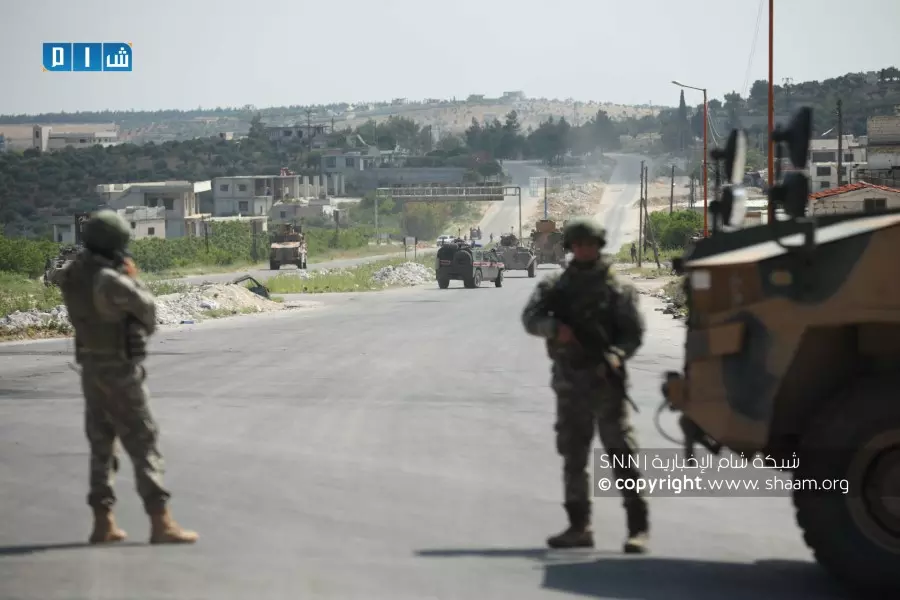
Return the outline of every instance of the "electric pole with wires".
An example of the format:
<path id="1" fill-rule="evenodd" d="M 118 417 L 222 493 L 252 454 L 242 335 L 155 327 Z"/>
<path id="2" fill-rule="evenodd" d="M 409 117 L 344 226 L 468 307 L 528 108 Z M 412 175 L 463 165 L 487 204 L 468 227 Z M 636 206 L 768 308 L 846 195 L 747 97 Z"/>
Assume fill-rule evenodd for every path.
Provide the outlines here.
<path id="1" fill-rule="evenodd" d="M 843 183 L 843 123 L 842 100 L 838 98 L 836 107 L 837 129 L 837 188 L 841 187 Z"/>

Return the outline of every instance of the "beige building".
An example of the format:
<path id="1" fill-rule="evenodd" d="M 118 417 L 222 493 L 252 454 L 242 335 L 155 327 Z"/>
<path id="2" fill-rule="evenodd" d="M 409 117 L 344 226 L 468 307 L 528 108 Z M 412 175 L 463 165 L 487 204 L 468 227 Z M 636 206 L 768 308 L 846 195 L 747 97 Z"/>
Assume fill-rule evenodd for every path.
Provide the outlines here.
<path id="1" fill-rule="evenodd" d="M 882 210 L 900 208 L 900 189 L 896 189 L 862 182 L 858 182 L 837 188 L 811 193 L 808 214 L 815 215 L 836 214 L 854 212 L 876 212 Z"/>
<path id="2" fill-rule="evenodd" d="M 204 196 L 211 195 L 211 180 L 197 182 L 181 181 L 164 181 L 158 182 L 102 184 L 97 186 L 96 191 L 103 196 L 110 207 L 117 210 L 133 207 L 160 208 L 164 209 L 166 217 L 166 237 L 175 238 L 200 234 L 197 223 L 204 217 L 198 208 Z"/>
<path id="3" fill-rule="evenodd" d="M 33 125 L 32 147 L 43 152 L 58 150 L 69 147 L 77 149 L 88 148 L 97 145 L 105 147 L 119 145 L 118 134 L 117 130 L 101 130 L 76 132 L 60 130 L 54 130 L 52 126 Z"/>
<path id="4" fill-rule="evenodd" d="M 132 233 L 132 239 L 136 240 L 141 239 L 154 237 L 164 239 L 166 238 L 166 209 L 162 206 L 154 207 L 131 207 L 117 210 L 118 214 L 126 220 L 130 225 Z"/>
<path id="5" fill-rule="evenodd" d="M 886 116 L 870 117 L 867 122 L 867 129 L 869 160 L 868 168 L 873 171 L 882 171 L 900 170 L 900 114 L 893 116 Z"/>

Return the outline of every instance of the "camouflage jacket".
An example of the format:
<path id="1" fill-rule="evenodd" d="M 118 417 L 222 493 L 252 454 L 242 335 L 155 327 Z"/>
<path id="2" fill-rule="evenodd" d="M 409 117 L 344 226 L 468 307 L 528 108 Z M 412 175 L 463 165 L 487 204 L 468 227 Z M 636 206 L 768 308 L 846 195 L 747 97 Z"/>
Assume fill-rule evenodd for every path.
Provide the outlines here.
<path id="1" fill-rule="evenodd" d="M 119 266 L 107 259 L 87 251 L 81 251 L 76 259 L 54 274 L 54 281 L 60 287 L 75 334 L 75 355 L 77 362 L 130 362 L 142 360 L 145 354 L 145 338 L 156 330 L 156 307 L 154 297 L 141 282 L 125 274 Z"/>
<path id="2" fill-rule="evenodd" d="M 561 274 L 548 277 L 539 283 L 523 311 L 522 320 L 526 332 L 545 339 L 549 356 L 552 360 L 573 366 L 585 366 L 596 361 L 588 357 L 579 344 L 560 344 L 555 340 L 560 322 L 553 314 L 552 302 L 564 302 L 569 312 L 578 316 L 583 323 L 587 318 L 598 324 L 607 335 L 610 346 L 599 350 L 615 354 L 623 361 L 632 357 L 642 344 L 645 324 L 639 309 L 637 292 L 633 286 L 620 282 L 604 262 L 598 262 L 595 266 L 587 268 L 571 265 Z"/>

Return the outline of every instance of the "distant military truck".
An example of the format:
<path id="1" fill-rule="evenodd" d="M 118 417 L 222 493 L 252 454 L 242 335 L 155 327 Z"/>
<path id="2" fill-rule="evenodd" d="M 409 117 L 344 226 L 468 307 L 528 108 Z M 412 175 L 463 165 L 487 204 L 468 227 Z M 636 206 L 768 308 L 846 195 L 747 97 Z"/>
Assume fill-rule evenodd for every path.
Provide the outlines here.
<path id="1" fill-rule="evenodd" d="M 557 226 L 555 221 L 545 219 L 537 221 L 532 237 L 532 247 L 537 258 L 537 264 L 556 264 L 565 267 L 565 251 L 562 241 L 562 232 Z"/>
<path id="2" fill-rule="evenodd" d="M 502 287 L 505 266 L 495 251 L 475 248 L 467 244 L 462 240 L 458 239 L 444 245 L 438 250 L 436 258 L 436 278 L 440 289 L 447 289 L 451 280 L 462 280 L 465 288 L 478 288 L 484 280 L 494 282 L 495 287 Z"/>
<path id="3" fill-rule="evenodd" d="M 289 225 L 284 225 L 274 234 L 270 249 L 269 261 L 271 270 L 279 270 L 282 265 L 293 264 L 299 269 L 307 269 L 307 244 L 304 235 L 299 227 Z"/>
<path id="4" fill-rule="evenodd" d="M 470 231 L 469 238 L 472 240 L 480 240 L 482 237 L 482 233 L 480 227 L 476 227 L 474 228 L 470 228 L 469 233 Z"/>
<path id="5" fill-rule="evenodd" d="M 520 244 L 518 238 L 513 233 L 501 235 L 499 244 L 496 249 L 498 255 L 508 271 L 515 270 L 523 270 L 527 271 L 529 277 L 536 277 L 536 272 L 537 262 L 535 254 L 532 249 Z"/>
<path id="6" fill-rule="evenodd" d="M 60 248 L 58 255 L 54 258 L 48 258 L 45 263 L 45 270 L 43 280 L 45 286 L 49 287 L 54 285 L 53 278 L 54 274 L 63 268 L 75 258 L 81 249 L 81 245 L 68 245 Z"/>

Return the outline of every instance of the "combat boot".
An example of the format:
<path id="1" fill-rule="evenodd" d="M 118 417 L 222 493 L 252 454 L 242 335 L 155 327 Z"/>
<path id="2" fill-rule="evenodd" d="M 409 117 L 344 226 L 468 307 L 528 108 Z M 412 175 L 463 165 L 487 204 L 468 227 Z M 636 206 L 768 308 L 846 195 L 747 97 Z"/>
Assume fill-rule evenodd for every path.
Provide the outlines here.
<path id="1" fill-rule="evenodd" d="M 590 522 L 590 504 L 567 503 L 563 505 L 567 513 L 570 525 L 566 530 L 547 539 L 548 547 L 555 549 L 570 548 L 594 548 L 594 542 Z"/>
<path id="2" fill-rule="evenodd" d="M 100 544 L 118 542 L 127 538 L 127 533 L 117 526 L 111 509 L 107 508 L 94 508 L 94 523 L 92 532 L 89 539 L 89 544 Z"/>
<path id="3" fill-rule="evenodd" d="M 648 552 L 649 532 L 649 525 L 648 512 L 646 504 L 642 502 L 626 503 L 626 508 L 628 535 L 623 548 L 624 553 L 631 554 L 643 554 Z"/>
<path id="4" fill-rule="evenodd" d="M 183 529 L 174 521 L 168 508 L 163 508 L 161 511 L 150 514 L 151 526 L 150 544 L 190 544 L 196 542 L 199 536 L 196 532 Z"/>

